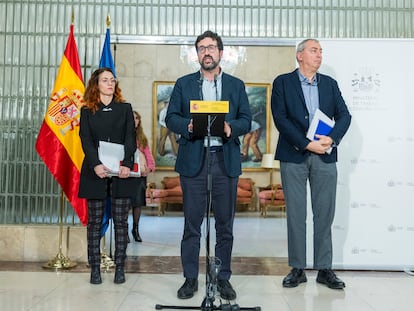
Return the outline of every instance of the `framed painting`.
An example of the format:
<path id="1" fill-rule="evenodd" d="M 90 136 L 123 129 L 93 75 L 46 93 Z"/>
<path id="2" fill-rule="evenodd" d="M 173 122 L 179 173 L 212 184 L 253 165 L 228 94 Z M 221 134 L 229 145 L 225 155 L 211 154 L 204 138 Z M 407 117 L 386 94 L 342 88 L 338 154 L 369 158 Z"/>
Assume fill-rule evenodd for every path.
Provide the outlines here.
<path id="1" fill-rule="evenodd" d="M 271 85 L 263 83 L 246 83 L 246 89 L 252 114 L 252 125 L 251 130 L 248 134 L 239 137 L 241 144 L 241 151 L 242 169 L 249 171 L 262 170 L 261 165 L 262 154 L 268 153 L 270 132 L 270 91 Z M 167 81 L 153 81 L 153 146 L 155 163 L 158 170 L 173 170 L 175 163 L 178 147 L 176 141 L 177 135 L 166 128 L 164 119 L 168 107 L 169 101 L 175 82 Z"/>
<path id="2" fill-rule="evenodd" d="M 245 171 L 262 171 L 261 165 L 262 155 L 269 152 L 270 128 L 270 99 L 271 85 L 264 83 L 245 83 L 246 90 L 252 115 L 252 120 L 251 131 L 243 136 L 239 137 L 241 144 L 241 153 L 242 169 Z"/>
<path id="3" fill-rule="evenodd" d="M 179 145 L 176 142 L 177 135 L 169 130 L 167 128 L 165 124 L 165 118 L 168 107 L 169 101 L 175 82 L 167 81 L 153 81 L 153 129 L 152 133 L 153 141 L 153 150 L 154 158 L 157 170 L 173 170 Z"/>

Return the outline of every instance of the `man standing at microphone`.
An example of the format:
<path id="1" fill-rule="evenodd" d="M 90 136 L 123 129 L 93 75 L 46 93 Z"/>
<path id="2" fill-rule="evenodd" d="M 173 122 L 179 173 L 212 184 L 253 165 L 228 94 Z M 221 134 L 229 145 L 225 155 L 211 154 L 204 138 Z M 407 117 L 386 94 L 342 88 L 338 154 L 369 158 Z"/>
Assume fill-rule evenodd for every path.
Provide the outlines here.
<path id="1" fill-rule="evenodd" d="M 217 288 L 223 299 L 232 300 L 236 299 L 236 293 L 229 281 L 231 274 L 231 257 L 233 245 L 233 226 L 236 204 L 238 177 L 242 174 L 240 155 L 240 142 L 238 137 L 249 132 L 251 123 L 251 114 L 248 99 L 243 81 L 223 72 L 219 64 L 223 54 L 223 43 L 221 38 L 218 34 L 211 31 L 207 31 L 197 37 L 195 45 L 200 65 L 200 71 L 183 76 L 176 81 L 171 97 L 166 119 L 167 126 L 172 132 L 181 135 L 177 142 L 179 146 L 175 169 L 180 175 L 180 180 L 183 193 L 183 208 L 185 220 L 183 237 L 181 243 L 181 260 L 185 279 L 184 283 L 177 293 L 178 298 L 183 299 L 191 298 L 198 289 L 199 262 L 201 227 L 206 211 L 207 197 L 207 176 L 208 168 L 206 158 L 210 159 L 210 171 L 212 178 L 211 201 L 215 219 L 216 238 L 215 257 L 221 259 L 221 269 L 217 277 Z M 190 110 L 190 100 L 229 101 L 229 111 L 225 117 L 222 136 L 210 136 L 210 149 L 207 137 L 200 137 L 193 135 L 193 122 Z M 209 157 L 205 157 L 209 149 Z"/>

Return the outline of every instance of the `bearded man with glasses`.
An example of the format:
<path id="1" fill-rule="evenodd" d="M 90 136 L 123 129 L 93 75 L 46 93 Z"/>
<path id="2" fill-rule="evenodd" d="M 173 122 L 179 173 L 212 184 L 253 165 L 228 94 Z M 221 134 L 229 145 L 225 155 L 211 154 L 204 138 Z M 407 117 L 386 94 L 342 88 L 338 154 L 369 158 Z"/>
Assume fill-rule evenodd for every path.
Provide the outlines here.
<path id="1" fill-rule="evenodd" d="M 180 175 L 180 179 L 183 192 L 183 208 L 185 220 L 183 237 L 181 243 L 181 258 L 185 282 L 178 291 L 177 296 L 181 299 L 191 298 L 198 289 L 199 259 L 200 248 L 201 226 L 206 211 L 207 199 L 207 173 L 211 171 L 212 185 L 211 194 L 212 209 L 214 213 L 216 234 L 215 257 L 221 261 L 221 269 L 217 276 L 217 289 L 223 299 L 232 300 L 236 298 L 236 293 L 229 281 L 231 274 L 231 257 L 233 245 L 233 226 L 236 204 L 238 178 L 241 174 L 240 145 L 239 137 L 249 132 L 252 119 L 248 99 L 243 81 L 223 72 L 219 64 L 223 54 L 223 43 L 219 35 L 211 31 L 207 31 L 196 38 L 195 46 L 201 68 L 199 71 L 183 76 L 176 81 L 170 100 L 166 118 L 166 125 L 171 131 L 180 135 L 178 142 L 179 146 L 175 169 Z M 229 101 L 229 111 L 225 116 L 220 135 L 204 137 L 195 135 L 193 131 L 193 120 L 190 111 L 190 100 Z"/>

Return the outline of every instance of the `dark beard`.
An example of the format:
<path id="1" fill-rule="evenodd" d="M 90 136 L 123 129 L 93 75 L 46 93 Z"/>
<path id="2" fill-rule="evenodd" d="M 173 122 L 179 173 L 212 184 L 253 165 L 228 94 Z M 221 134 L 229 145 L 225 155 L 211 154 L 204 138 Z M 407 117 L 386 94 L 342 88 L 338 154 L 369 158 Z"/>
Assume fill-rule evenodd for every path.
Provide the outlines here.
<path id="1" fill-rule="evenodd" d="M 215 60 L 211 58 L 212 61 L 210 65 L 206 66 L 205 64 L 204 66 L 204 60 L 200 63 L 202 69 L 208 71 L 210 71 L 216 69 L 219 64 L 220 63 L 213 61 Z"/>

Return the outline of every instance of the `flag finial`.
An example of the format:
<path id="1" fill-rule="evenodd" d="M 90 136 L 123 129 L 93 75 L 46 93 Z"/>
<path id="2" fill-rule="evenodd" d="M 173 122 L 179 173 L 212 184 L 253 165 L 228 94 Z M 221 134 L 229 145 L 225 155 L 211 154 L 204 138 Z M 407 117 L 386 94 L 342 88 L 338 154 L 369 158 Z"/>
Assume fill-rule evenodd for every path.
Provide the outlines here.
<path id="1" fill-rule="evenodd" d="M 110 27 L 111 21 L 109 14 L 108 14 L 106 19 L 106 23 L 108 28 Z"/>
<path id="2" fill-rule="evenodd" d="M 74 23 L 74 9 L 72 6 L 71 20 L 72 26 Z"/>

